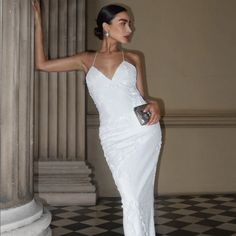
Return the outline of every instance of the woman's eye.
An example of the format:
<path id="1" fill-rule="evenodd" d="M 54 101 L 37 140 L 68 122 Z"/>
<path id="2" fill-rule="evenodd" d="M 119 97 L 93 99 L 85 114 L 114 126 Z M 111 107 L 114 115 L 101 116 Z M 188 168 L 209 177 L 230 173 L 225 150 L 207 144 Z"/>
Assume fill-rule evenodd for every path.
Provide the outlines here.
<path id="1" fill-rule="evenodd" d="M 123 27 L 126 23 L 127 22 L 120 22 L 120 23 Z"/>

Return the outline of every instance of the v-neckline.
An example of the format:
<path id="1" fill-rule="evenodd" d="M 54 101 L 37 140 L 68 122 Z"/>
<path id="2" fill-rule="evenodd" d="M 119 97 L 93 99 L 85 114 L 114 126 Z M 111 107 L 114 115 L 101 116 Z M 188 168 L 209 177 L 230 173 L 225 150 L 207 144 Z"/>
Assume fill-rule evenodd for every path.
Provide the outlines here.
<path id="1" fill-rule="evenodd" d="M 111 78 L 110 78 L 106 75 L 100 70 L 95 66 L 93 64 L 92 67 L 96 70 L 104 77 L 108 80 L 113 81 L 115 75 L 120 67 L 125 61 L 126 60 L 122 60 L 122 62 L 118 65 L 114 71 L 114 73 L 113 73 Z"/>

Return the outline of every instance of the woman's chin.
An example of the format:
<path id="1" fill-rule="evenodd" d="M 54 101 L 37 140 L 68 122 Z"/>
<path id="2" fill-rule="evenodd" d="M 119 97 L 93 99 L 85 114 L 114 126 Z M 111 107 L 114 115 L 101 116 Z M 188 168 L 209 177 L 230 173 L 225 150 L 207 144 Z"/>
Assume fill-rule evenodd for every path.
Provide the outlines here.
<path id="1" fill-rule="evenodd" d="M 126 44 L 130 42 L 130 39 L 126 38 L 123 39 L 119 41 L 123 44 Z"/>

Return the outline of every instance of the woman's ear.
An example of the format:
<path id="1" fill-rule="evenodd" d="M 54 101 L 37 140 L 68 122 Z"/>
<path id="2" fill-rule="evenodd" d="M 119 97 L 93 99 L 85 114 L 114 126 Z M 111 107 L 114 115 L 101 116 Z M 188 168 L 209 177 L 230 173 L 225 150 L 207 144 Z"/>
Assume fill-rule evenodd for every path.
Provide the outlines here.
<path id="1" fill-rule="evenodd" d="M 110 28 L 108 23 L 104 22 L 103 21 L 102 25 L 104 32 L 109 32 L 109 28 Z"/>

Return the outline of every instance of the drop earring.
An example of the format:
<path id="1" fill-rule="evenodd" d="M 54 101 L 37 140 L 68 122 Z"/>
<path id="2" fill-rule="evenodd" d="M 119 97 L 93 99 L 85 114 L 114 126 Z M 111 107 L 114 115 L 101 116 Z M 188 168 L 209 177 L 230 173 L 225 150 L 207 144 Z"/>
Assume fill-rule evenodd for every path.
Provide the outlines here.
<path id="1" fill-rule="evenodd" d="M 110 33 L 109 35 L 109 32 L 105 32 L 105 36 L 108 37 L 109 37 Z"/>

